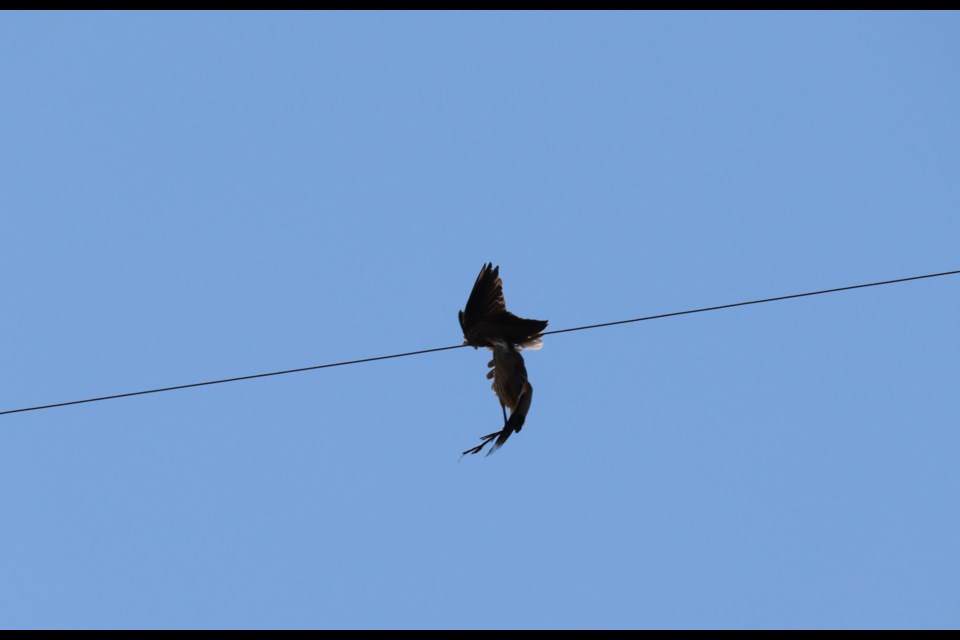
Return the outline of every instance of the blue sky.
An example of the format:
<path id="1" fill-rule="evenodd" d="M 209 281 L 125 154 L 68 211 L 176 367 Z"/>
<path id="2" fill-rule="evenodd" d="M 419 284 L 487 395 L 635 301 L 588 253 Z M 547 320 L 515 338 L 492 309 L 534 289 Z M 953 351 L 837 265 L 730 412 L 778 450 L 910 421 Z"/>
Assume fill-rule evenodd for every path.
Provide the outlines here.
<path id="1" fill-rule="evenodd" d="M 500 264 L 509 308 L 558 328 L 960 268 L 960 16 L 955 13 L 6 13 L 0 14 L 0 274 L 4 299 L 0 410 L 460 343 L 457 315 L 483 262 Z M 460 452 L 500 425 L 500 409 L 485 377 L 487 355 L 468 349 L 171 393 L 0 417 L 0 627 L 960 627 L 960 539 L 957 378 L 960 276 L 551 337 L 526 360 L 535 395 L 526 428 L 493 457 L 458 460 Z"/>

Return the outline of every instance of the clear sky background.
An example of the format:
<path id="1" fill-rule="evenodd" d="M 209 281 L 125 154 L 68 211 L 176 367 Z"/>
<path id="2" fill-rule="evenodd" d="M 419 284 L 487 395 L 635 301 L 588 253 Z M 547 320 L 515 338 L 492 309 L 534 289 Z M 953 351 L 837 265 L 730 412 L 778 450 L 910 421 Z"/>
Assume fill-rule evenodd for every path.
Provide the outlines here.
<path id="1" fill-rule="evenodd" d="M 508 306 L 520 315 L 549 319 L 552 329 L 960 268 L 960 14 L 954 13 L 385 13 L 5 13 L 0 14 L 0 336 L 0 410 L 460 343 L 457 316 L 484 261 L 500 264 Z M 548 337 L 526 360 L 535 395 L 526 428 L 493 457 L 460 459 L 458 453 L 501 425 L 500 409 L 485 377 L 488 354 L 468 349 L 178 392 L 0 417 L 0 627 L 960 627 L 960 432 L 957 383 L 960 276 Z"/>

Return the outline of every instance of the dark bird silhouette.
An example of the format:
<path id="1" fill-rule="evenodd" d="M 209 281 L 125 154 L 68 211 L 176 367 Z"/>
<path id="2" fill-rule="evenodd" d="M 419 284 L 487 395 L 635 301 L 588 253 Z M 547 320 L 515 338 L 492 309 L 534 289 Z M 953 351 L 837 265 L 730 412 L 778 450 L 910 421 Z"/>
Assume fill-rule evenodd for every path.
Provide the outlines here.
<path id="1" fill-rule="evenodd" d="M 501 339 L 511 344 L 525 346 L 529 348 L 533 347 L 539 339 L 539 335 L 546 327 L 549 322 L 521 318 L 507 311 L 502 290 L 502 281 L 499 276 L 499 267 L 493 267 L 492 263 L 487 263 L 480 271 L 464 310 L 458 313 L 466 344 L 475 347 L 493 347 L 492 340 Z"/>
<path id="2" fill-rule="evenodd" d="M 493 453 L 514 433 L 522 429 L 532 401 L 533 388 L 528 379 L 525 364 L 520 351 L 525 348 L 538 349 L 541 344 L 540 335 L 547 325 L 547 321 L 520 318 L 506 310 L 498 268 L 489 263 L 482 268 L 464 310 L 460 311 L 459 318 L 465 339 L 464 343 L 476 347 L 487 347 L 493 351 L 493 358 L 487 365 L 491 368 L 486 377 L 493 380 L 492 387 L 500 402 L 505 426 L 499 431 L 481 437 L 481 444 L 463 452 L 464 455 L 478 453 L 488 444 L 493 443 L 487 454 Z"/>

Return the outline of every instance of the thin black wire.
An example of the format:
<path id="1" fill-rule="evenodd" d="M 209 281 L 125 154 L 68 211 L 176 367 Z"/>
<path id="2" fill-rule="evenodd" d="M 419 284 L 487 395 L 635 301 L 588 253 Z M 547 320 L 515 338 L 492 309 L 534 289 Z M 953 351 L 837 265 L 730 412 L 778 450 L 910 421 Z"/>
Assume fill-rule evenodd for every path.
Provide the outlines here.
<path id="1" fill-rule="evenodd" d="M 326 364 L 291 369 L 160 388 L 98 397 L 11 410 L 1 411 L 0 415 L 4 415 L 137 396 L 267 377 L 404 357 L 462 348 L 468 345 L 456 345 Z M 805 297 L 932 278 L 960 274 L 960 270 L 950 271 L 876 282 L 748 301 L 642 317 L 631 319 L 544 332 L 542 335 L 552 335 L 678 316 Z"/>
<path id="2" fill-rule="evenodd" d="M 18 409 L 0 412 L 1 415 L 46 409 L 101 401 L 177 390 L 261 378 L 335 367 L 416 355 L 460 348 L 467 346 L 462 344 L 453 346 L 434 348 L 416 351 L 326 364 L 229 378 L 215 380 L 119 394 Z"/>
<path id="3" fill-rule="evenodd" d="M 546 332 L 541 335 L 556 334 L 611 326 L 698 313 L 784 300 L 825 294 L 917 280 L 960 274 L 960 270 L 916 276 L 864 284 L 854 285 L 805 293 L 795 294 L 702 308 L 662 314 L 637 318 Z"/>

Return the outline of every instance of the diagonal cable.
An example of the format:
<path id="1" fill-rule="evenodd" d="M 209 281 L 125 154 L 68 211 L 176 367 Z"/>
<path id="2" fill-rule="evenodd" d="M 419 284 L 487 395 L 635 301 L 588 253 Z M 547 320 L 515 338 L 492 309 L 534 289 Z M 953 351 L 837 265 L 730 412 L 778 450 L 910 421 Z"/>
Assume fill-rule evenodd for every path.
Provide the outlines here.
<path id="1" fill-rule="evenodd" d="M 213 380 L 97 397 L 10 410 L 0 411 L 0 415 L 19 413 L 152 394 L 191 388 L 221 384 L 323 369 L 431 353 L 462 348 L 467 345 L 460 344 L 395 354 L 297 368 L 271 372 Z M 960 274 L 960 270 L 950 271 L 847 286 L 808 292 L 673 312 L 617 321 L 544 332 L 542 335 L 553 335 L 672 317 L 714 311 L 731 308 L 860 289 Z"/>

